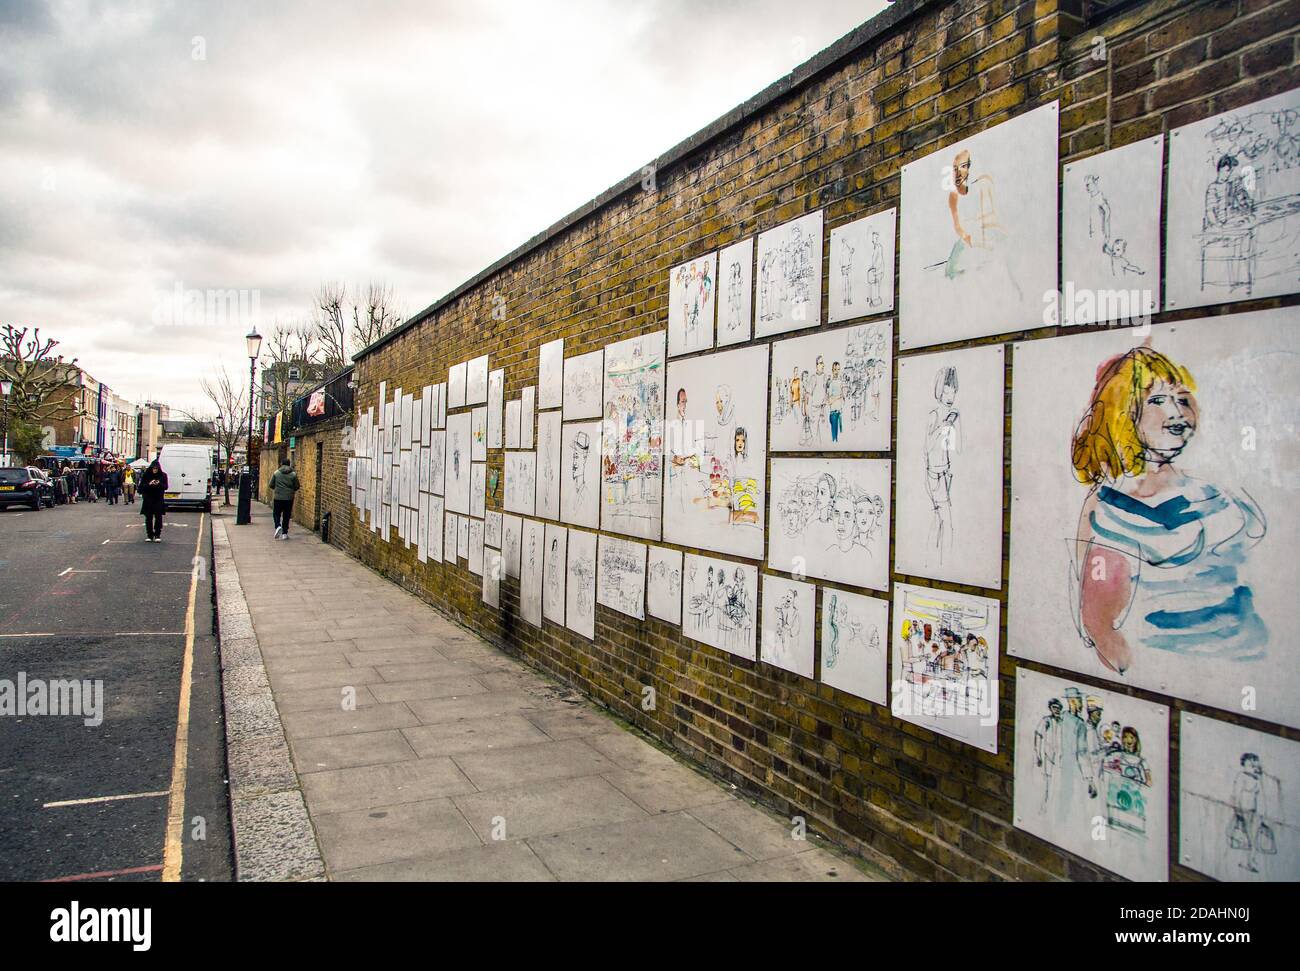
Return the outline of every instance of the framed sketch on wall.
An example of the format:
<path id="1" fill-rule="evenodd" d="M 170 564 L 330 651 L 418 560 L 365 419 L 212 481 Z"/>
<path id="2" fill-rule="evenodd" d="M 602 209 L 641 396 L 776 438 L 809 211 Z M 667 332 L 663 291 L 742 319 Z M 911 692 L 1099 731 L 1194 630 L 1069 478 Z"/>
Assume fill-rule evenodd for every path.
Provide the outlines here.
<path id="1" fill-rule="evenodd" d="M 472 444 L 471 455 L 472 461 L 485 461 L 487 456 L 487 415 L 488 409 L 484 407 L 476 407 L 471 410 L 471 440 Z"/>
<path id="2" fill-rule="evenodd" d="M 647 608 L 649 615 L 679 625 L 681 621 L 681 590 L 682 552 L 654 545 L 650 545 L 648 555 Z"/>
<path id="3" fill-rule="evenodd" d="M 565 609 L 566 603 L 565 592 L 567 573 L 567 540 L 568 530 L 561 526 L 546 524 L 544 532 L 545 546 L 543 557 L 543 617 L 561 626 L 565 625 Z"/>
<path id="4" fill-rule="evenodd" d="M 773 343 L 770 399 L 771 443 L 772 451 L 889 451 L 891 430 L 892 322 L 884 321 L 836 329 Z"/>
<path id="5" fill-rule="evenodd" d="M 539 350 L 539 371 L 537 408 L 542 409 L 561 408 L 563 401 L 564 339 L 560 338 L 542 344 Z"/>
<path id="6" fill-rule="evenodd" d="M 466 393 L 465 404 L 470 405 L 484 404 L 487 400 L 489 359 L 487 355 L 482 355 L 469 361 L 467 365 L 466 376 Z"/>
<path id="7" fill-rule="evenodd" d="M 515 449 L 520 447 L 521 435 L 522 400 L 518 399 L 512 399 L 505 402 L 504 448 Z"/>
<path id="8" fill-rule="evenodd" d="M 665 331 L 658 331 L 607 345 L 605 349 L 604 408 L 605 428 L 612 433 L 602 436 L 602 474 L 601 529 L 611 532 L 657 540 L 661 536 L 663 467 L 662 444 L 664 408 Z"/>
<path id="9" fill-rule="evenodd" d="M 889 588 L 889 557 L 890 461 L 885 459 L 842 459 L 802 458 L 771 460 L 772 494 L 767 563 L 771 569 L 883 591 Z"/>
<path id="10" fill-rule="evenodd" d="M 821 588 L 822 610 L 820 680 L 838 689 L 881 705 L 888 704 L 887 671 L 887 653 L 889 640 L 888 621 L 889 601 L 824 586 Z"/>
<path id="11" fill-rule="evenodd" d="M 673 267 L 669 272 L 668 324 L 668 353 L 669 357 L 710 349 L 714 346 L 714 313 L 717 284 L 717 252 L 711 252 Z"/>
<path id="12" fill-rule="evenodd" d="M 1136 328 L 1109 330 L 1020 343 L 1014 349 L 1012 472 L 1008 652 L 1047 664 L 1232 711 L 1240 711 L 1244 696 L 1253 699 L 1255 717 L 1300 728 L 1300 673 L 1288 634 L 1300 624 L 1297 496 L 1300 456 L 1295 444 L 1295 390 L 1300 384 L 1300 307 Z"/>
<path id="13" fill-rule="evenodd" d="M 534 515 L 536 487 L 536 456 L 534 452 L 506 451 L 504 463 L 504 485 L 503 506 L 506 511 L 530 515 Z"/>
<path id="14" fill-rule="evenodd" d="M 832 323 L 893 312 L 894 304 L 896 209 L 891 209 L 832 228 L 830 235 L 830 249 L 827 320 Z"/>
<path id="15" fill-rule="evenodd" d="M 536 390 L 535 386 L 528 386 L 523 389 L 521 396 L 520 437 L 520 447 L 531 450 L 534 446 L 535 408 Z"/>
<path id="16" fill-rule="evenodd" d="M 1021 668 L 1017 674 L 1014 761 L 1014 825 L 1130 880 L 1163 882 L 1168 879 L 1169 734 L 1167 709 L 1139 699 Z"/>
<path id="17" fill-rule="evenodd" d="M 719 291 L 717 310 L 717 346 L 722 347 L 747 342 L 752 336 L 754 238 L 749 237 L 721 250 L 718 263 Z"/>
<path id="18" fill-rule="evenodd" d="M 482 600 L 485 605 L 495 609 L 500 607 L 500 583 L 502 576 L 502 554 L 497 550 L 484 546 L 483 551 L 482 592 Z"/>
<path id="19" fill-rule="evenodd" d="M 1166 310 L 1194 307 L 1294 293 L 1300 288 L 1300 166 L 1297 162 L 1296 120 L 1300 113 L 1300 88 L 1172 130 L 1169 143 L 1169 176 L 1166 227 Z"/>
<path id="20" fill-rule="evenodd" d="M 453 513 L 446 513 L 444 527 L 444 539 L 443 550 L 445 562 L 456 564 L 458 555 L 459 517 Z"/>
<path id="21" fill-rule="evenodd" d="M 444 467 L 446 504 L 449 511 L 457 513 L 468 514 L 470 510 L 471 444 L 471 416 L 469 412 L 448 415 Z"/>
<path id="22" fill-rule="evenodd" d="M 1062 183 L 1062 282 L 1060 294 L 1060 321 L 1068 326 L 1148 317 L 1158 310 L 1160 287 L 1161 200 L 1164 157 L 1164 135 L 1159 135 L 1064 165 Z"/>
<path id="23" fill-rule="evenodd" d="M 685 553 L 683 568 L 683 603 L 682 631 L 690 638 L 735 655 L 754 661 L 757 653 L 758 605 L 758 571 L 756 567 L 738 562 Z"/>
<path id="24" fill-rule="evenodd" d="M 766 345 L 704 355 L 668 364 L 667 387 L 671 396 L 670 417 L 664 424 L 664 465 L 666 477 L 663 517 L 664 541 L 757 559 L 763 555 L 766 514 L 765 486 L 767 419 L 765 384 L 753 378 L 768 371 L 768 349 Z"/>
<path id="25" fill-rule="evenodd" d="M 447 408 L 459 408 L 466 405 L 466 386 L 468 366 L 468 362 L 463 362 L 449 367 L 447 387 Z"/>
<path id="26" fill-rule="evenodd" d="M 783 224 L 758 236 L 757 313 L 754 332 L 757 338 L 794 330 L 817 327 L 821 322 L 823 213 L 819 210 Z"/>
<path id="27" fill-rule="evenodd" d="M 811 584 L 766 574 L 762 578 L 762 637 L 760 658 L 762 662 L 811 679 L 814 674 L 816 619 L 816 587 Z"/>
<path id="28" fill-rule="evenodd" d="M 504 403 L 504 369 L 497 369 L 489 373 L 489 381 L 487 421 L 487 448 L 498 449 L 503 447 Z"/>
<path id="29" fill-rule="evenodd" d="M 644 619 L 647 551 L 646 545 L 601 534 L 598 539 L 597 580 L 597 602 L 634 618 Z"/>
<path id="30" fill-rule="evenodd" d="M 597 583 L 597 533 L 570 528 L 568 538 L 565 624 L 571 630 L 589 640 L 595 640 L 595 610 Z"/>
<path id="31" fill-rule="evenodd" d="M 1044 326 L 1044 296 L 1057 290 L 1058 106 L 1054 101 L 902 166 L 899 345 L 905 349 Z"/>
<path id="32" fill-rule="evenodd" d="M 536 627 L 542 627 L 543 563 L 545 540 L 543 523 L 535 520 L 524 518 L 521 552 L 520 577 L 520 603 L 521 615 L 526 622 Z"/>
<path id="33" fill-rule="evenodd" d="M 565 523 L 592 528 L 598 528 L 600 515 L 601 441 L 602 421 L 567 423 L 562 426 L 560 458 L 560 519 Z"/>
<path id="34" fill-rule="evenodd" d="M 1004 411 L 1004 346 L 986 345 L 966 349 L 908 357 L 899 360 L 895 572 L 995 589 L 1001 588 L 1003 519 Z"/>
<path id="35" fill-rule="evenodd" d="M 560 518 L 561 508 L 561 484 L 563 472 L 561 432 L 561 414 L 558 410 L 538 413 L 537 450 L 537 473 L 535 514 L 542 518 L 555 520 Z"/>
<path id="36" fill-rule="evenodd" d="M 507 514 L 502 515 L 502 547 L 505 577 L 520 578 L 520 568 L 523 528 L 523 519 L 518 516 Z"/>
<path id="37" fill-rule="evenodd" d="M 602 387 L 604 368 L 604 349 L 565 359 L 563 375 L 563 416 L 566 421 L 577 419 L 598 418 L 602 417 Z"/>
<path id="38" fill-rule="evenodd" d="M 471 463 L 470 501 L 470 515 L 481 519 L 485 517 L 486 495 L 486 463 Z"/>

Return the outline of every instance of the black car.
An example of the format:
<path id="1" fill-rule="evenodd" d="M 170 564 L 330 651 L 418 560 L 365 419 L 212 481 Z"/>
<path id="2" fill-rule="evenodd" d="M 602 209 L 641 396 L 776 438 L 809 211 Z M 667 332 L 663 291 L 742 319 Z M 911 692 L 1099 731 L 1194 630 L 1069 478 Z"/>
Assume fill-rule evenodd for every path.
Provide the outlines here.
<path id="1" fill-rule="evenodd" d="M 42 506 L 54 506 L 54 491 L 52 482 L 36 467 L 0 467 L 0 508 L 16 505 L 28 506 L 35 511 L 40 511 Z"/>

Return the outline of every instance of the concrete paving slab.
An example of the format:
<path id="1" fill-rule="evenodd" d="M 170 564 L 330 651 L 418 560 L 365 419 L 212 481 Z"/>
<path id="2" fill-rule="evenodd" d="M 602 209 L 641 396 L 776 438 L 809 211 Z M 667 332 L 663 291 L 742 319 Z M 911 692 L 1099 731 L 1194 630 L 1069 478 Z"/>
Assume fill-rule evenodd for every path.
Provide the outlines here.
<path id="1" fill-rule="evenodd" d="M 317 738 L 290 740 L 296 770 L 300 776 L 319 771 L 402 761 L 417 758 L 416 754 L 398 730 L 388 730 L 354 735 L 340 735 Z"/>
<path id="2" fill-rule="evenodd" d="M 580 738 L 560 741 L 550 741 L 535 745 L 484 752 L 475 752 L 456 756 L 455 761 L 478 788 L 487 791 L 530 782 L 550 779 L 607 773 L 614 769 L 613 763 L 583 743 Z"/>
<path id="3" fill-rule="evenodd" d="M 351 710 L 310 710 L 283 714 L 283 721 L 286 734 L 291 740 L 365 733 L 417 725 L 419 721 L 402 702 L 361 707 Z"/>
<path id="4" fill-rule="evenodd" d="M 329 870 L 341 871 L 427 856 L 433 853 L 479 846 L 481 842 L 460 812 L 447 797 L 412 803 L 313 816 L 322 852 Z"/>
<path id="5" fill-rule="evenodd" d="M 302 787 L 305 796 L 315 815 L 342 812 L 421 801 L 476 791 L 468 779 L 450 758 L 425 758 L 417 760 L 317 772 L 303 776 Z"/>
<path id="6" fill-rule="evenodd" d="M 606 774 L 606 779 L 648 811 L 652 813 L 670 813 L 734 799 L 735 795 L 685 766 L 676 765 L 636 770 L 617 770 Z"/>
<path id="7" fill-rule="evenodd" d="M 646 817 L 645 811 L 600 777 L 586 776 L 511 787 L 493 791 L 452 797 L 454 802 L 482 840 L 488 842 L 497 839 L 520 839 Z"/>
<path id="8" fill-rule="evenodd" d="M 335 873 L 333 879 L 343 881 L 388 882 L 554 882 L 555 878 L 528 845 L 520 840 L 492 843 L 459 851 Z"/>

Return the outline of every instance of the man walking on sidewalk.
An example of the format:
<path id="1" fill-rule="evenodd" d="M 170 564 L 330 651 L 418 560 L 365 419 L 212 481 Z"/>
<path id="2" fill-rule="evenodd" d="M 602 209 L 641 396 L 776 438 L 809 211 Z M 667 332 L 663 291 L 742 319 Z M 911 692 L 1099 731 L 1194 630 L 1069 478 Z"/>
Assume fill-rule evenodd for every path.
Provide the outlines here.
<path id="1" fill-rule="evenodd" d="M 273 491 L 273 514 L 275 525 L 275 538 L 287 540 L 294 498 L 300 483 L 287 457 L 271 478 L 270 485 Z"/>

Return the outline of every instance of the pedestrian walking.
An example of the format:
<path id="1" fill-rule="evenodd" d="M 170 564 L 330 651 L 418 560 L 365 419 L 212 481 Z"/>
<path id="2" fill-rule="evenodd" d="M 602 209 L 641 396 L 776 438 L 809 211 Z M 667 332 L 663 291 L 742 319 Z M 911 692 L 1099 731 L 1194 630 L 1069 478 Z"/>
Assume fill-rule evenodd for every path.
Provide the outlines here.
<path id="1" fill-rule="evenodd" d="M 123 488 L 127 504 L 133 504 L 135 499 L 136 485 L 135 469 L 128 465 L 123 472 Z"/>
<path id="2" fill-rule="evenodd" d="M 141 511 L 146 520 L 146 542 L 160 542 L 165 506 L 165 495 L 169 479 L 156 458 L 144 472 L 139 483 L 139 491 L 142 498 Z"/>
<path id="3" fill-rule="evenodd" d="M 116 505 L 120 494 L 122 477 L 120 472 L 117 466 L 109 466 L 105 474 L 105 490 L 107 501 L 109 505 Z"/>
<path id="4" fill-rule="evenodd" d="M 300 484 L 297 475 L 292 469 L 290 461 L 286 458 L 271 479 L 270 484 L 273 491 L 273 514 L 275 525 L 275 538 L 287 540 L 294 498 Z"/>

